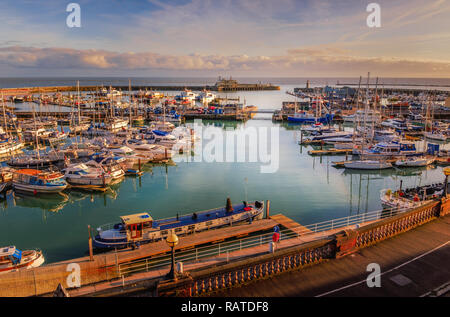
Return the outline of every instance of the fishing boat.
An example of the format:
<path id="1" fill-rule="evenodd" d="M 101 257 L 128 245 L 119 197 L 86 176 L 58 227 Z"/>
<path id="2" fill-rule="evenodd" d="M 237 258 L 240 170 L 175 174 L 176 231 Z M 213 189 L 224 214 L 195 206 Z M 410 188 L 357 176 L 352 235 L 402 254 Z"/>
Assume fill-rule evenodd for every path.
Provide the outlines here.
<path id="1" fill-rule="evenodd" d="M 429 157 L 422 156 L 420 157 L 410 157 L 397 160 L 394 164 L 399 167 L 422 167 L 430 165 L 435 161 L 434 157 L 429 158 Z"/>
<path id="2" fill-rule="evenodd" d="M 357 160 L 353 161 L 345 162 L 344 165 L 346 169 L 370 170 L 376 170 L 387 169 L 392 168 L 392 164 L 388 162 L 379 161 L 373 160 Z"/>
<path id="3" fill-rule="evenodd" d="M 34 250 L 30 250 L 22 251 L 13 246 L 6 247 L 0 248 L 0 274 L 6 273 L 14 271 L 21 269 L 28 269 L 37 267 L 41 266 L 45 262 L 44 257 L 42 251 Z"/>
<path id="4" fill-rule="evenodd" d="M 137 243 L 144 243 L 155 242 L 168 236 L 169 231 L 173 231 L 180 236 L 206 230 L 214 229 L 219 227 L 261 219 L 263 215 L 264 203 L 256 200 L 253 205 L 246 202 L 242 204 L 232 206 L 230 201 L 227 199 L 227 207 L 214 209 L 160 220 L 153 220 L 151 216 L 147 213 L 142 213 L 124 216 L 120 217 L 122 222 L 115 224 L 105 225 L 97 228 L 98 233 L 93 240 L 93 245 L 98 249 L 124 248 Z"/>
<path id="5" fill-rule="evenodd" d="M 65 179 L 69 184 L 74 185 L 86 185 L 105 186 L 111 183 L 112 179 L 110 175 L 106 174 L 101 167 L 93 168 L 95 167 L 90 167 L 85 164 L 81 163 L 72 164 L 63 170 Z"/>
<path id="6" fill-rule="evenodd" d="M 58 193 L 62 191 L 66 188 L 68 184 L 64 179 L 64 175 L 58 172 L 48 172 L 32 169 L 21 169 L 13 172 L 13 186 L 15 190 L 19 190 L 27 192 L 32 192 L 33 194 L 44 193 Z"/>

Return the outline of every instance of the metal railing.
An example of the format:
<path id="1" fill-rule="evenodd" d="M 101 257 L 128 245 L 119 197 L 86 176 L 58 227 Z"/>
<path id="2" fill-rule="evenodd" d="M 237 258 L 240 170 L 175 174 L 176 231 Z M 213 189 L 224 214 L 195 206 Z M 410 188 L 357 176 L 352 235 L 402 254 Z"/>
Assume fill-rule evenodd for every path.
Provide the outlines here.
<path id="1" fill-rule="evenodd" d="M 411 210 L 410 208 L 394 208 L 387 210 L 379 210 L 361 214 L 344 217 L 293 228 L 280 230 L 280 241 L 298 238 L 300 237 L 304 238 L 309 236 L 312 240 L 320 239 L 327 235 L 332 234 L 330 231 L 347 227 L 359 225 L 364 223 L 392 217 L 393 216 Z M 215 256 L 226 255 L 228 260 L 228 256 L 231 252 L 268 244 L 272 239 L 273 232 L 262 234 L 216 244 L 196 248 L 189 250 L 184 250 L 176 251 L 175 256 L 177 262 L 184 262 L 197 261 Z M 171 258 L 169 254 L 149 258 L 117 265 L 118 272 L 119 276 L 128 275 L 139 272 L 155 270 L 171 265 Z"/>

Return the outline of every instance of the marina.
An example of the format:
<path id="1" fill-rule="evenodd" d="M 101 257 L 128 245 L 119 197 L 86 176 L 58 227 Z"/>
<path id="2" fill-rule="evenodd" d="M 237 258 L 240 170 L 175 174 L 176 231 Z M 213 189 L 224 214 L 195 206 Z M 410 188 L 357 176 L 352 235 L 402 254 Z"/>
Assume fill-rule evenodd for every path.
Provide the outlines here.
<path id="1" fill-rule="evenodd" d="M 390 120 L 380 115 L 364 122 L 364 113 L 359 113 L 356 120 L 340 122 L 339 114 L 343 106 L 336 104 L 328 121 L 316 120 L 319 109 L 310 111 L 307 120 L 289 120 L 280 122 L 271 118 L 278 104 L 286 104 L 286 97 L 295 100 L 297 96 L 285 97 L 290 88 L 281 86 L 282 90 L 273 92 L 219 92 L 218 98 L 253 104 L 244 119 L 235 111 L 246 108 L 235 103 L 229 112 L 225 106 L 218 112 L 215 99 L 189 100 L 191 109 L 204 108 L 205 102 L 216 105 L 208 111 L 191 116 L 183 103 L 163 92 L 150 104 L 138 102 L 124 106 L 110 104 L 79 107 L 82 101 L 87 103 L 93 97 L 75 91 L 75 103 L 69 111 L 47 112 L 41 100 L 38 108 L 34 103 L 4 101 L 3 106 L 16 118 L 14 126 L 3 125 L 6 134 L 20 143 L 22 131 L 31 131 L 19 154 L 7 150 L 3 165 L 5 170 L 1 217 L 5 235 L 0 241 L 5 245 L 17 245 L 21 248 L 42 250 L 45 260 L 33 273 L 46 285 L 38 295 L 47 295 L 56 289 L 62 279 L 45 276 L 62 276 L 63 267 L 69 262 L 86 263 L 81 270 L 97 272 L 83 277 L 90 284 L 106 283 L 111 279 L 142 274 L 143 262 L 149 276 L 171 257 L 165 240 L 171 232 L 178 232 L 180 258 L 190 259 L 200 251 L 208 254 L 218 246 L 224 250 L 239 243 L 242 252 L 259 240 L 268 241 L 274 228 L 280 228 L 285 240 L 295 234 L 309 242 L 329 219 L 370 217 L 372 211 L 388 208 L 418 208 L 443 195 L 442 190 L 430 200 L 419 199 L 420 204 L 404 200 L 398 193 L 397 188 L 418 187 L 441 182 L 447 159 L 448 144 L 425 138 L 418 130 L 404 132 L 397 126 L 379 125 Z M 280 130 L 279 169 L 272 175 L 259 174 L 259 165 L 254 163 L 195 162 L 199 147 L 204 141 L 204 134 L 196 135 L 192 119 L 204 118 L 200 126 L 223 135 L 228 130 L 275 128 Z M 4 230 L 22 218 L 21 213 L 28 217 L 21 220 L 21 229 L 13 232 Z M 225 195 L 231 201 L 244 201 L 243 205 L 228 205 L 223 209 Z M 75 128 L 74 120 L 87 123 L 83 131 Z M 283 212 L 272 216 L 268 215 L 268 198 L 272 209 Z M 41 121 L 39 131 L 36 124 L 27 124 L 27 118 Z M 186 90 L 179 90 L 179 96 L 195 96 Z M 424 111 L 430 113 L 430 102 L 423 102 Z M 112 100 L 118 90 L 106 89 Z M 300 194 L 302 204 L 289 198 Z M 276 195 L 271 189 L 271 184 L 279 184 Z M 321 106 L 326 109 L 327 98 L 322 96 Z M 328 196 L 333 205 L 323 201 L 322 196 Z M 71 223 L 70 235 L 63 229 Z M 121 221 L 111 225 L 103 225 L 116 219 Z M 28 107 L 28 111 L 20 112 L 17 107 Z M 427 126 L 426 118 L 431 116 L 423 116 L 423 127 Z M 176 120 L 166 113 L 176 113 Z M 383 196 L 390 189 L 391 197 Z M 43 138 L 48 131 L 56 132 Z M 216 180 L 211 190 L 211 178 Z M 442 121 L 439 129 L 446 129 Z M 30 288 L 25 295 L 33 295 Z"/>

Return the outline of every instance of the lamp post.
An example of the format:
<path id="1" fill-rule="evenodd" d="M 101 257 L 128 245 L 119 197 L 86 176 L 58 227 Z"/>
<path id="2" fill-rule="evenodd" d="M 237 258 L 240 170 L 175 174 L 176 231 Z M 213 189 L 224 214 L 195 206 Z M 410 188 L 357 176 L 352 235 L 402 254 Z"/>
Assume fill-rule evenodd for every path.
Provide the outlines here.
<path id="1" fill-rule="evenodd" d="M 171 269 L 167 276 L 169 279 L 176 280 L 175 265 L 174 249 L 176 245 L 177 245 L 179 240 L 177 235 L 172 231 L 167 237 L 166 239 L 166 243 L 171 247 Z"/>

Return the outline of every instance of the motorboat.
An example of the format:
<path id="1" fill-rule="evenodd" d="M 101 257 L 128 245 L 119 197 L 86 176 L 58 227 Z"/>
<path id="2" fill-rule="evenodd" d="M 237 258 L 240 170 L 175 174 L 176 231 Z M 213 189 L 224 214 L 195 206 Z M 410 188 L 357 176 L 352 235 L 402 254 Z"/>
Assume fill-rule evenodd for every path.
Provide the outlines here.
<path id="1" fill-rule="evenodd" d="M 330 114 L 326 114 L 323 116 L 318 117 L 313 114 L 309 113 L 305 111 L 300 111 L 302 112 L 298 112 L 291 116 L 288 116 L 288 120 L 289 122 L 298 123 L 314 123 L 318 122 L 324 124 L 330 123 L 333 119 L 334 115 Z"/>
<path id="2" fill-rule="evenodd" d="M 409 156 L 421 156 L 425 153 L 416 151 L 415 143 L 408 141 L 403 141 L 401 142 L 384 142 L 378 143 L 366 150 L 362 150 L 361 148 L 354 148 L 352 154 L 357 155 L 363 155 L 367 159 L 388 159 L 404 157 Z"/>
<path id="3" fill-rule="evenodd" d="M 98 233 L 93 240 L 94 247 L 102 249 L 124 248 L 137 243 L 146 243 L 158 241 L 167 237 L 171 230 L 180 236 L 191 234 L 193 233 L 241 223 L 245 222 L 250 223 L 255 220 L 261 219 L 263 215 L 264 203 L 260 201 L 255 201 L 253 205 L 246 202 L 242 204 L 233 206 L 227 202 L 227 206 L 225 207 L 204 211 L 158 220 L 154 220 L 148 213 L 144 213 L 122 216 L 120 223 L 101 226 L 97 229 Z"/>
<path id="4" fill-rule="evenodd" d="M 357 110 L 354 114 L 345 116 L 342 116 L 344 122 L 349 123 L 373 123 L 381 121 L 381 115 L 378 111 L 368 110 L 366 115 L 364 110 Z"/>
<path id="5" fill-rule="evenodd" d="M 152 160 L 153 162 L 158 161 L 169 159 L 172 157 L 172 151 L 168 150 L 167 147 L 160 145 L 147 143 L 147 141 L 143 140 L 144 141 L 138 140 L 138 142 L 136 143 L 128 142 L 127 145 L 128 146 L 133 149 L 136 153 L 141 153 L 145 155 L 150 155 L 154 158 Z"/>
<path id="6" fill-rule="evenodd" d="M 394 164 L 399 167 L 422 167 L 430 165 L 435 161 L 435 157 L 428 158 L 424 156 L 420 156 L 422 157 L 410 157 L 397 160 Z"/>
<path id="7" fill-rule="evenodd" d="M 125 172 L 121 165 L 119 164 L 121 159 L 124 161 L 126 160 L 123 158 L 117 158 L 110 156 L 106 156 L 99 154 L 93 155 L 93 159 L 85 163 L 88 167 L 96 168 L 101 167 L 106 174 L 112 177 L 113 181 L 119 180 L 123 178 L 125 174 Z"/>
<path id="8" fill-rule="evenodd" d="M 13 176 L 13 186 L 15 190 L 30 192 L 34 194 L 47 193 L 58 193 L 64 190 L 68 185 L 64 179 L 64 175 L 58 172 L 51 172 L 43 171 L 32 169 L 22 169 L 14 171 Z"/>
<path id="9" fill-rule="evenodd" d="M 344 165 L 346 169 L 370 170 L 376 170 L 387 169 L 392 168 L 392 164 L 388 162 L 379 161 L 373 160 L 357 160 L 353 161 L 345 162 Z"/>
<path id="10" fill-rule="evenodd" d="M 131 165 L 130 166 L 141 164 L 145 164 L 153 160 L 154 156 L 150 153 L 139 153 L 134 151 L 130 147 L 122 145 L 123 146 L 110 146 L 107 148 L 108 152 L 113 154 L 115 156 L 121 156 L 125 158 L 129 161 Z"/>
<path id="11" fill-rule="evenodd" d="M 22 251 L 18 249 L 14 246 L 9 246 L 0 248 L 0 274 L 16 271 L 22 269 L 28 269 L 38 267 L 42 265 L 45 260 L 42 251 L 36 250 L 28 250 Z"/>
<path id="12" fill-rule="evenodd" d="M 398 208 L 401 209 L 406 209 L 418 207 L 427 203 L 433 200 L 438 199 L 445 193 L 445 183 L 439 183 L 437 184 L 432 184 L 423 186 L 415 187 L 393 191 L 390 189 L 383 189 L 380 194 L 380 198 L 383 208 L 388 209 Z"/>
<path id="13" fill-rule="evenodd" d="M 105 173 L 101 167 L 96 167 L 88 166 L 83 163 L 77 163 L 70 165 L 63 170 L 65 179 L 69 184 L 74 185 L 86 185 L 105 186 L 111 183 L 112 179 L 110 175 Z"/>
<path id="14" fill-rule="evenodd" d="M 432 131 L 434 132 L 424 132 L 424 136 L 428 139 L 434 140 L 441 141 L 445 142 L 449 138 L 448 135 L 437 131 Z"/>

